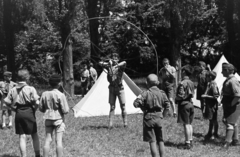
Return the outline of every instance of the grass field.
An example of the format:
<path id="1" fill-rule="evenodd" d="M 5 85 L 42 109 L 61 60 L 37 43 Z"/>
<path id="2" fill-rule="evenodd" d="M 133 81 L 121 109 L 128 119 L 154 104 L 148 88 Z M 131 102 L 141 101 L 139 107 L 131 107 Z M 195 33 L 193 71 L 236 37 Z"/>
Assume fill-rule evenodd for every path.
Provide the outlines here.
<path id="1" fill-rule="evenodd" d="M 73 117 L 73 112 L 70 112 L 66 118 L 66 122 L 67 128 L 63 138 L 64 148 L 64 156 L 67 157 L 145 157 L 150 156 L 149 144 L 142 141 L 142 115 L 138 114 L 128 115 L 129 125 L 127 129 L 123 127 L 121 116 L 117 115 L 115 117 L 115 124 L 114 128 L 110 130 L 107 127 L 108 121 L 108 117 L 109 116 L 76 118 Z M 219 110 L 219 122 L 220 126 L 219 131 L 221 138 L 217 140 L 208 143 L 204 143 L 204 135 L 206 134 L 208 127 L 208 121 L 201 119 L 201 114 L 200 110 L 196 108 L 195 111 L 195 116 L 193 124 L 194 134 L 194 146 L 192 150 L 181 150 L 177 148 L 178 145 L 184 143 L 184 137 L 182 125 L 176 123 L 176 118 L 168 118 L 162 121 L 165 127 L 166 138 L 165 143 L 166 148 L 165 151 L 166 157 L 240 157 L 240 146 L 236 147 L 230 147 L 230 149 L 226 151 L 221 149 L 220 144 L 225 133 L 225 127 L 221 121 L 222 109 Z M 15 133 L 15 127 L 11 130 L 0 130 L 0 157 L 19 157 L 20 153 L 18 147 L 18 137 Z M 45 132 L 44 123 L 42 116 L 43 114 L 37 111 L 36 117 L 37 115 L 38 131 L 42 148 L 43 147 L 44 137 Z M 27 144 L 27 148 L 28 156 L 34 156 L 31 139 L 32 138 L 28 137 Z M 70 107 L 73 107 L 75 103 L 79 101 L 79 99 L 69 100 Z M 55 156 L 54 144 L 52 142 L 51 157 Z M 101 105 L 100 103 L 95 105 Z"/>

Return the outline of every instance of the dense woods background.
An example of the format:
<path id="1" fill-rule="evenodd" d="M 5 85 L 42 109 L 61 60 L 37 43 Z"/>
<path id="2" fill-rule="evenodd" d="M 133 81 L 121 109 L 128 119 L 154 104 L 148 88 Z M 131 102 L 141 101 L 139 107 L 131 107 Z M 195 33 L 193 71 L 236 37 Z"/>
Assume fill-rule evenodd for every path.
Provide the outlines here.
<path id="1" fill-rule="evenodd" d="M 32 75 L 32 83 L 41 84 L 45 84 L 49 76 L 54 73 L 62 73 L 64 77 L 67 81 L 66 85 L 72 88 L 74 80 L 78 80 L 81 69 L 81 62 L 87 60 L 91 60 L 100 73 L 101 70 L 96 63 L 103 58 L 106 59 L 108 54 L 115 52 L 119 53 L 122 59 L 128 62 L 126 73 L 132 77 L 141 77 L 151 73 L 156 73 L 156 70 L 162 67 L 161 61 L 164 57 L 168 57 L 173 65 L 178 69 L 185 64 L 195 65 L 197 61 L 202 60 L 214 67 L 221 55 L 224 54 L 229 62 L 233 63 L 240 70 L 239 54 L 240 48 L 240 0 L 124 0 L 0 0 L 0 66 L 1 72 L 7 69 L 14 73 L 14 80 L 17 69 L 24 67 L 29 69 Z"/>

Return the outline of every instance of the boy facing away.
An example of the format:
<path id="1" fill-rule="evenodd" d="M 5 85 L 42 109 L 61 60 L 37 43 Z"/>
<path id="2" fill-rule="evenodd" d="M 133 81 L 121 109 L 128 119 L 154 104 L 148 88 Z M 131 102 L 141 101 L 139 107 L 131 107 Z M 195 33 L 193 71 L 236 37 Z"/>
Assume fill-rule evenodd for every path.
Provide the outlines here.
<path id="1" fill-rule="evenodd" d="M 52 90 L 43 92 L 43 93 L 40 100 L 39 110 L 44 113 L 45 125 L 46 135 L 45 142 L 43 150 L 43 155 L 44 157 L 48 157 L 49 154 L 50 144 L 52 140 L 53 136 L 53 132 L 55 132 L 56 142 L 56 151 L 57 157 L 62 157 L 63 155 L 62 137 L 65 130 L 65 121 L 64 117 L 69 111 L 69 107 L 65 95 L 58 90 L 61 81 L 61 77 L 57 75 L 53 75 L 49 80 L 49 83 L 52 88 Z"/>
<path id="2" fill-rule="evenodd" d="M 206 76 L 206 79 L 208 83 L 207 88 L 205 92 L 206 93 L 202 95 L 202 97 L 205 101 L 204 100 L 205 104 L 204 118 L 207 119 L 209 119 L 209 129 L 207 135 L 205 136 L 205 140 L 208 140 L 212 138 L 212 135 L 214 138 L 218 138 L 218 127 L 219 127 L 217 119 L 218 106 L 218 102 L 217 99 L 219 96 L 220 95 L 219 90 L 217 84 L 214 80 L 216 77 L 216 72 L 212 71 L 210 72 L 208 72 Z M 214 130 L 214 135 L 212 132 L 213 128 Z"/>
<path id="3" fill-rule="evenodd" d="M 161 157 L 165 156 L 164 155 L 164 140 L 163 125 L 162 121 L 163 115 L 163 113 L 168 113 L 165 111 L 169 111 L 170 107 L 170 103 L 165 93 L 157 87 L 159 83 L 158 78 L 158 76 L 154 74 L 150 74 L 147 78 L 147 82 L 148 90 L 140 94 L 134 102 L 134 107 L 139 108 L 143 111 L 144 115 L 143 120 L 143 141 L 148 142 L 149 142 L 152 157 L 157 157 L 159 152 L 160 156 Z"/>
<path id="4" fill-rule="evenodd" d="M 193 145 L 192 146 L 193 135 L 193 131 L 192 124 L 194 113 L 194 107 L 191 98 L 193 97 L 194 93 L 194 84 L 189 78 L 189 77 L 192 73 L 190 67 L 185 67 L 182 71 L 183 79 L 180 83 L 177 88 L 176 95 L 176 99 L 175 99 L 178 105 L 178 118 L 177 122 L 183 124 L 184 130 L 185 140 L 185 144 L 182 146 L 181 146 L 177 148 L 184 149 L 191 149 Z"/>
<path id="5" fill-rule="evenodd" d="M 7 125 L 6 124 L 7 113 L 8 115 L 9 120 L 8 127 L 8 128 L 12 128 L 12 110 L 9 108 L 7 106 L 4 102 L 5 101 L 3 101 L 5 97 L 6 97 L 8 93 L 12 88 L 16 86 L 16 83 L 15 83 L 11 81 L 12 77 L 12 73 L 8 71 L 4 72 L 4 81 L 0 82 L 0 92 L 1 102 L 2 118 L 2 129 L 6 129 Z"/>

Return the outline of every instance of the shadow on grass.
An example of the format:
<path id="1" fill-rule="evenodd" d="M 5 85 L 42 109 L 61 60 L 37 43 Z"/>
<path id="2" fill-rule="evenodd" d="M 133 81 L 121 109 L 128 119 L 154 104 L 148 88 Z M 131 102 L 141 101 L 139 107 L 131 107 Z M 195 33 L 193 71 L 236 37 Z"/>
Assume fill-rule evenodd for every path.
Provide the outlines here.
<path id="1" fill-rule="evenodd" d="M 205 136 L 201 133 L 193 133 L 193 136 L 199 138 L 203 137 Z"/>
<path id="2" fill-rule="evenodd" d="M 0 156 L 2 157 L 21 157 L 16 155 L 3 154 L 3 155 Z"/>
<path id="3" fill-rule="evenodd" d="M 164 141 L 164 145 L 167 147 L 178 147 L 180 145 L 178 143 L 174 143 L 169 141 L 166 141 L 165 143 Z"/>
<path id="4" fill-rule="evenodd" d="M 90 125 L 88 126 L 84 126 L 83 125 L 82 130 L 96 130 L 103 129 L 112 130 L 121 128 L 125 128 L 124 127 L 123 125 L 114 125 L 113 127 L 109 128 L 109 127 L 105 125 L 101 125 L 97 126 Z"/>

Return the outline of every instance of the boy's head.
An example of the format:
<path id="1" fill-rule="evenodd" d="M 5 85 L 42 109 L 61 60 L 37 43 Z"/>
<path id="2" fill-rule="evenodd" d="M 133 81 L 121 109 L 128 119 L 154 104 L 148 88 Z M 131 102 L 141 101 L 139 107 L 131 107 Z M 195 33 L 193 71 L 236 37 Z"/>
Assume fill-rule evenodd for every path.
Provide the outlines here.
<path id="1" fill-rule="evenodd" d="M 234 73 L 235 72 L 235 68 L 232 64 L 228 63 L 223 63 L 222 66 L 222 73 L 224 77 L 228 77 L 229 75 Z"/>
<path id="2" fill-rule="evenodd" d="M 159 84 L 158 77 L 157 75 L 153 74 L 149 74 L 147 77 L 147 83 L 148 87 L 157 86 Z"/>
<path id="3" fill-rule="evenodd" d="M 61 80 L 61 76 L 57 74 L 55 74 L 51 76 L 49 80 L 49 82 L 50 86 L 55 87 L 56 87 L 60 84 Z"/>
<path id="4" fill-rule="evenodd" d="M 82 63 L 82 67 L 85 71 L 88 67 L 86 63 Z"/>
<path id="5" fill-rule="evenodd" d="M 28 81 L 30 77 L 29 71 L 26 69 L 22 69 L 18 71 L 18 80 L 21 81 Z"/>
<path id="6" fill-rule="evenodd" d="M 112 53 L 111 55 L 111 59 L 116 63 L 118 63 L 120 59 L 119 54 L 117 53 Z"/>
<path id="7" fill-rule="evenodd" d="M 12 77 L 12 72 L 6 71 L 4 73 L 4 80 L 8 82 L 11 81 Z"/>
<path id="8" fill-rule="evenodd" d="M 203 69 L 206 69 L 206 63 L 202 61 L 199 61 L 198 64 L 201 68 L 201 69 L 205 70 Z"/>
<path id="9" fill-rule="evenodd" d="M 217 75 L 215 71 L 211 71 L 207 73 L 207 81 L 209 82 L 213 80 L 215 80 L 215 79 Z"/>
<path id="10" fill-rule="evenodd" d="M 169 59 L 168 58 L 164 58 L 162 62 L 163 66 L 165 67 L 169 65 Z"/>
<path id="11" fill-rule="evenodd" d="M 190 66 L 185 66 L 182 70 L 182 75 L 185 76 L 191 76 L 192 74 L 192 70 Z"/>

